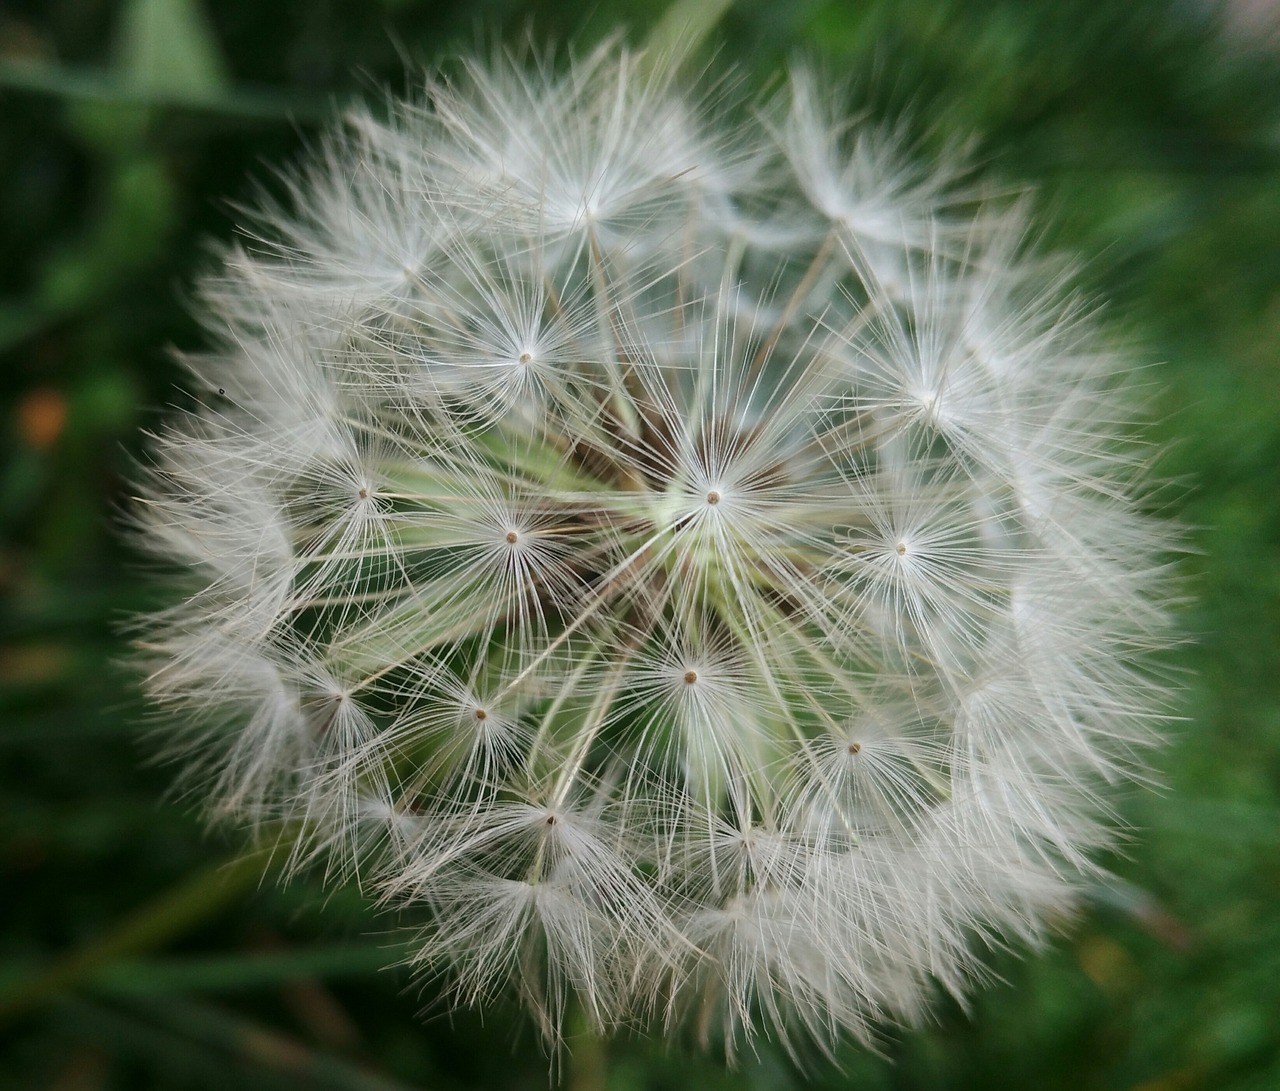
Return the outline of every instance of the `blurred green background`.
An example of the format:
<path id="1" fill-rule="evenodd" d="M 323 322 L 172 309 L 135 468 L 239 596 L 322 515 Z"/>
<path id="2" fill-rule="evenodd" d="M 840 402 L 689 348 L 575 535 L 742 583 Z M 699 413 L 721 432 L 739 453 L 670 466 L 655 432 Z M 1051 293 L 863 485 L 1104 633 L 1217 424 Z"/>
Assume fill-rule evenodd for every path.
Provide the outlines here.
<path id="1" fill-rule="evenodd" d="M 202 241 L 234 233 L 233 202 L 293 155 L 344 101 L 412 83 L 412 65 L 522 35 L 587 44 L 621 25 L 640 41 L 661 11 L 643 0 L 7 0 L 0 12 L 0 896 L 0 1088 L 63 1090 L 195 1088 L 546 1088 L 549 1062 L 516 1012 L 448 1015 L 389 962 L 390 926 L 349 889 L 327 890 L 317 877 L 279 886 L 260 859 L 227 867 L 245 848 L 234 832 L 203 833 L 196 801 L 172 797 L 122 657 L 121 619 L 163 599 L 114 530 L 143 430 L 186 396 L 168 350 L 200 344 L 183 302 L 208 258 Z M 1187 643 L 1173 657 L 1189 678 L 1170 746 L 1158 755 L 1160 792 L 1129 791 L 1119 807 L 1135 831 L 1122 858 L 1107 861 L 1122 881 L 1090 902 L 1045 952 L 992 952 L 992 980 L 966 1011 L 941 1001 L 933 1026 L 887 1034 L 882 1056 L 850 1044 L 837 1068 L 818 1061 L 805 1075 L 768 1044 L 731 1074 L 715 1059 L 643 1039 L 581 1049 L 567 1076 L 579 1088 L 1006 1088 L 1272 1091 L 1280 1086 L 1280 3 L 1206 0 L 740 0 L 707 42 L 763 88 L 794 52 L 824 55 L 874 117 L 909 116 L 926 148 L 957 134 L 976 137 L 984 172 L 1039 188 L 1050 241 L 1087 259 L 1082 277 L 1151 368 L 1168 475 L 1181 483 L 1172 504 L 1195 529 L 1185 571 Z"/>

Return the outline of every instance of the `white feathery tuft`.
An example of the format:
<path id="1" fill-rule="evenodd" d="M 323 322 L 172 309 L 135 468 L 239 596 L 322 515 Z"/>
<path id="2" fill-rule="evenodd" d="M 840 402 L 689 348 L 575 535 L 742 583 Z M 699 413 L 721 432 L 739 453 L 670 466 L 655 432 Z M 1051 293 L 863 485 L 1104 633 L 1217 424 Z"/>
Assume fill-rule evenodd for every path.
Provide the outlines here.
<path id="1" fill-rule="evenodd" d="M 1168 558 L 1178 533 L 1151 515 L 1132 366 L 1073 288 L 1064 263 L 1032 251 L 1027 198 L 983 195 L 960 160 L 921 166 L 901 133 L 842 119 L 824 82 L 804 69 L 755 114 L 689 91 L 638 54 L 611 44 L 568 64 L 474 61 L 383 118 L 356 110 L 287 181 L 287 200 L 250 212 L 250 232 L 198 291 L 212 351 L 185 361 L 206 404 L 155 435 L 135 519 L 144 545 L 191 580 L 189 597 L 141 624 L 152 694 L 181 724 L 172 741 L 218 816 L 291 830 L 297 864 L 320 857 L 391 903 L 425 911 L 418 961 L 466 1005 L 519 996 L 554 1043 L 572 1004 L 600 1031 L 646 1019 L 685 1024 L 734 1053 L 762 1033 L 831 1050 L 846 1031 L 870 1041 L 884 1022 L 920 1019 L 936 983 L 960 995 L 981 973 L 975 941 L 1041 937 L 1048 916 L 1069 904 L 1113 826 L 1100 789 L 1142 775 L 1171 696 L 1153 655 L 1170 642 Z"/>

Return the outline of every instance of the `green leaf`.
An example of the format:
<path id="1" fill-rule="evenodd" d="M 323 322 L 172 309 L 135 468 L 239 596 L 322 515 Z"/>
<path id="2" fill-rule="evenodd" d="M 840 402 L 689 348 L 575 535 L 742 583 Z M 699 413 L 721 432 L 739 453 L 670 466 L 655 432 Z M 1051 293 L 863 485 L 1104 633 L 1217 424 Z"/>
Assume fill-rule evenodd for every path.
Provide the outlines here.
<path id="1" fill-rule="evenodd" d="M 17 981 L 0 996 L 0 1023 L 84 984 L 118 958 L 159 948 L 210 918 L 260 880 L 272 854 L 269 850 L 258 850 L 218 864 L 192 876 L 139 909 L 123 921 L 111 933 L 67 955 L 37 975 Z"/>
<path id="2" fill-rule="evenodd" d="M 343 977 L 371 975 L 403 961 L 410 954 L 407 948 L 393 946 L 344 946 L 178 959 L 123 961 L 111 965 L 95 978 L 95 987 L 116 994 L 146 995 L 158 993 L 250 989 L 306 978 L 333 979 Z"/>
<path id="3" fill-rule="evenodd" d="M 733 0 L 676 0 L 666 10 L 649 35 L 646 44 L 649 56 L 676 68 L 692 56 L 732 5 Z"/>
<path id="4" fill-rule="evenodd" d="M 132 0 L 123 11 L 117 54 L 116 70 L 129 87 L 153 93 L 171 93 L 187 98 L 217 98 L 228 82 L 225 66 L 211 28 L 197 0 Z"/>
<path id="5" fill-rule="evenodd" d="M 123 107 L 172 108 L 249 121 L 317 123 L 340 112 L 343 102 L 320 96 L 238 88 L 224 88 L 213 94 L 188 87 L 160 87 L 140 85 L 116 75 L 38 62 L 0 60 L 0 88 L 53 96 L 86 105 L 98 105 L 115 109 Z"/>
<path id="6" fill-rule="evenodd" d="M 300 1040 L 236 1016 L 220 1008 L 167 997 L 161 1005 L 119 1006 L 84 1000 L 67 1000 L 58 1004 L 58 1013 L 66 1031 L 78 1039 L 100 1042 L 114 1053 L 127 1052 L 162 1068 L 167 1076 L 163 1086 L 291 1089 L 302 1088 L 329 1091 L 409 1091 L 408 1086 L 368 1071 L 331 1053 L 314 1050 Z"/>

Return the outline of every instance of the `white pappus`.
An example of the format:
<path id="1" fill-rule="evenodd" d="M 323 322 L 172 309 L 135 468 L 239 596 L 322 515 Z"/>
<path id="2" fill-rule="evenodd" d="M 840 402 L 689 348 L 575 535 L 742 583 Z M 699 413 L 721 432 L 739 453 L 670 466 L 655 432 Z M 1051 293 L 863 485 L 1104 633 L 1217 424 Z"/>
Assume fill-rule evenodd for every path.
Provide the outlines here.
<path id="1" fill-rule="evenodd" d="M 184 601 L 140 623 L 152 694 L 176 712 L 173 741 L 217 815 L 292 831 L 294 860 L 322 857 L 389 901 L 425 911 L 419 961 L 467 1004 L 518 995 L 554 1042 L 573 1003 L 600 1032 L 642 1021 L 691 1025 L 732 1052 L 761 1031 L 831 1049 L 842 1034 L 921 1017 L 935 983 L 961 994 L 980 970 L 974 948 L 986 939 L 1037 939 L 1112 835 L 1100 787 L 1142 774 L 1171 695 L 1151 656 L 1169 641 L 1171 527 L 1152 515 L 1132 364 L 1074 292 L 1061 262 L 1033 252 L 1027 199 L 985 195 L 954 160 L 932 168 L 913 162 L 901 131 L 841 121 L 822 80 L 803 69 L 763 105 L 735 104 L 725 87 L 701 96 L 646 56 L 612 44 L 562 65 L 502 57 L 468 64 L 382 116 L 356 109 L 289 178 L 285 201 L 264 206 L 197 295 L 213 348 L 186 361 L 199 390 L 224 390 L 156 435 L 136 511 L 140 541 L 195 582 Z"/>

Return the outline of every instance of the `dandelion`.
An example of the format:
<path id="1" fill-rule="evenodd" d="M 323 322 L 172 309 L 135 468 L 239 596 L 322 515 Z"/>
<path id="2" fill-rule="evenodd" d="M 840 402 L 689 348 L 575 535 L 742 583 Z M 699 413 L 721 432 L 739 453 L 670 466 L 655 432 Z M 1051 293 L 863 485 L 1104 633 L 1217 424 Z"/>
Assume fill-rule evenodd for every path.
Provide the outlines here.
<path id="1" fill-rule="evenodd" d="M 517 995 L 554 1042 L 571 1004 L 602 1032 L 641 1020 L 687 1025 L 733 1052 L 762 1032 L 822 1046 L 924 1013 L 935 984 L 962 994 L 981 971 L 975 944 L 1040 937 L 1111 838 L 1101 786 L 1140 773 L 1168 701 L 1150 654 L 1166 641 L 1168 528 L 1144 512 L 1148 452 L 1130 427 L 1140 408 L 1130 371 L 1056 261 L 1033 253 L 1027 200 L 985 195 L 953 159 L 936 169 L 913 164 L 902 132 L 840 121 L 820 78 L 801 70 L 775 98 L 753 109 L 689 92 L 663 67 L 612 44 L 567 65 L 475 62 L 382 117 L 356 109 L 289 180 L 287 207 L 268 202 L 198 295 L 213 349 L 186 361 L 201 403 L 157 435 L 136 518 L 145 545 L 192 579 L 189 597 L 144 623 L 151 689 L 186 725 L 174 741 L 217 815 L 296 832 L 295 861 L 324 858 L 384 898 L 425 914 L 417 961 L 469 1005 Z"/>

